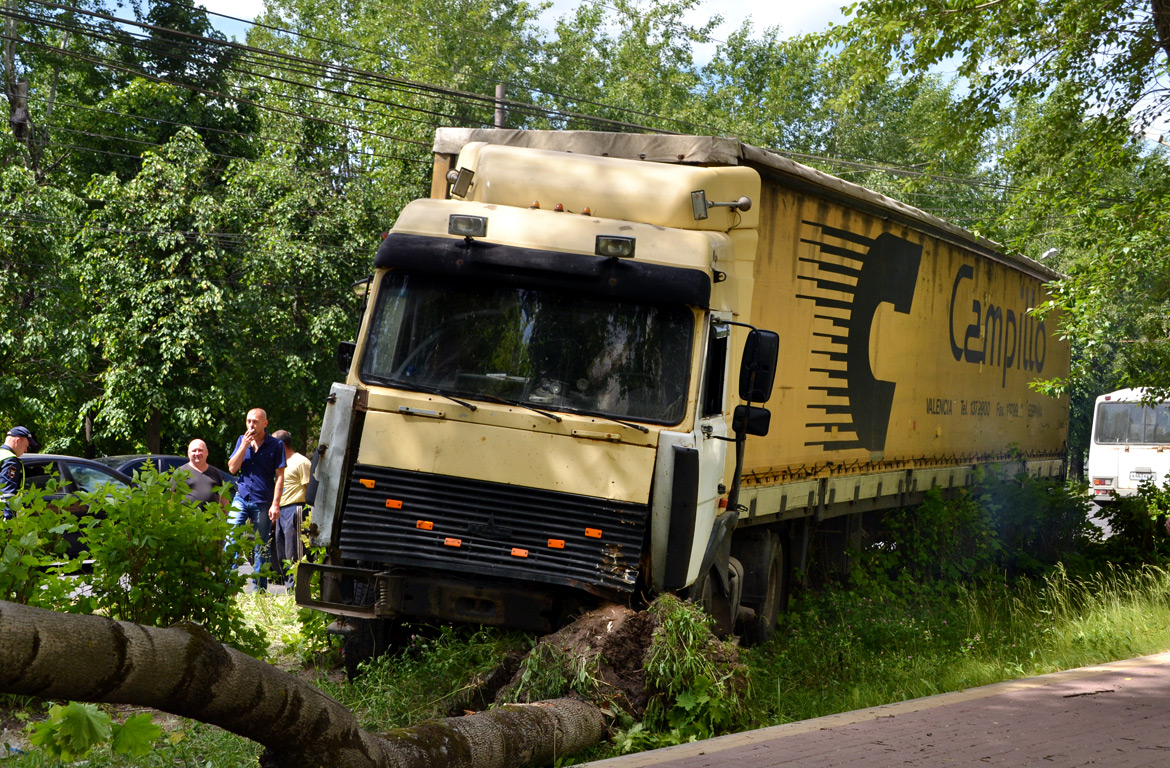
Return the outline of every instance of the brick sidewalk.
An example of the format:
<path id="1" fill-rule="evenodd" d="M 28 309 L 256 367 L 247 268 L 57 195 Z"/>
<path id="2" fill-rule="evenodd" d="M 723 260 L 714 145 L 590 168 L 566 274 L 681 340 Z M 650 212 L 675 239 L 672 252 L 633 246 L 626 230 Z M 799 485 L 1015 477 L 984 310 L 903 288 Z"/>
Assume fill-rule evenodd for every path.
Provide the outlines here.
<path id="1" fill-rule="evenodd" d="M 1064 768 L 1092 765 L 1126 768 L 1141 766 L 1170 766 L 1170 652 L 999 684 L 756 730 L 691 744 L 590 763 L 595 768 L 734 766 L 738 768 L 757 768 L 786 765 L 816 768 L 835 766 L 863 766 L 867 768 L 961 766 L 1052 766 Z"/>

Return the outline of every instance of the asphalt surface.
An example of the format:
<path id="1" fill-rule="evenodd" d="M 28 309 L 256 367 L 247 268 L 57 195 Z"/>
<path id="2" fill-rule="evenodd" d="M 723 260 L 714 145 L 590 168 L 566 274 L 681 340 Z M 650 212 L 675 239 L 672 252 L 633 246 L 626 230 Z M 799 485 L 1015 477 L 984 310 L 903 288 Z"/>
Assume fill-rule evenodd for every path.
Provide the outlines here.
<path id="1" fill-rule="evenodd" d="M 1111 768 L 1170 765 L 1170 652 L 902 702 L 783 725 L 587 764 L 599 768 L 632 768 L 649 765 L 670 768 L 796 766 L 815 768 L 834 766 L 865 766 L 869 768 L 960 766 L 1107 766 Z"/>

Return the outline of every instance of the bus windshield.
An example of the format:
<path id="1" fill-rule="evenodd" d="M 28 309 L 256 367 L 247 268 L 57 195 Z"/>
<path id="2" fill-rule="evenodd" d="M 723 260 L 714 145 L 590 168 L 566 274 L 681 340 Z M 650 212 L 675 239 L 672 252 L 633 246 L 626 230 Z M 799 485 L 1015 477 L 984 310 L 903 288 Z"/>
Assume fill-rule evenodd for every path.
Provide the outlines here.
<path id="1" fill-rule="evenodd" d="M 618 418 L 674 425 L 683 419 L 696 314 L 684 305 L 659 305 L 572 293 L 553 288 L 461 281 L 434 275 L 393 271 L 383 276 L 359 371 L 362 381 L 463 397 L 512 402 L 533 408 L 597 414 Z"/>
<path id="2" fill-rule="evenodd" d="M 1098 405 L 1094 442 L 1105 444 L 1170 444 L 1170 403 L 1160 403 L 1154 406 L 1148 406 L 1134 402 L 1105 402 Z"/>

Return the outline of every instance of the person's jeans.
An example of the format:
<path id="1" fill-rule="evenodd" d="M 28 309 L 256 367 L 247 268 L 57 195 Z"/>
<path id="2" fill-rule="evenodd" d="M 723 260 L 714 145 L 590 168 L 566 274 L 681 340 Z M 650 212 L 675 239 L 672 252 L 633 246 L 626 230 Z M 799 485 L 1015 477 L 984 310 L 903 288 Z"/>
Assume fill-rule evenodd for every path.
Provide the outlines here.
<path id="1" fill-rule="evenodd" d="M 303 519 L 303 512 L 304 504 L 299 503 L 280 507 L 280 516 L 274 529 L 275 557 L 275 568 L 286 584 L 291 580 L 295 567 L 295 563 L 302 558 L 300 533 Z M 292 563 L 286 571 L 286 563 Z"/>
<path id="2" fill-rule="evenodd" d="M 243 501 L 238 495 L 232 502 L 230 517 L 230 521 L 233 526 L 239 526 L 250 521 L 256 536 L 256 544 L 253 556 L 253 570 L 257 588 L 261 590 L 266 590 L 268 585 L 267 578 L 260 575 L 260 571 L 271 560 L 270 547 L 270 541 L 272 534 L 272 522 L 268 516 L 268 507 L 262 507 L 254 503 Z"/>

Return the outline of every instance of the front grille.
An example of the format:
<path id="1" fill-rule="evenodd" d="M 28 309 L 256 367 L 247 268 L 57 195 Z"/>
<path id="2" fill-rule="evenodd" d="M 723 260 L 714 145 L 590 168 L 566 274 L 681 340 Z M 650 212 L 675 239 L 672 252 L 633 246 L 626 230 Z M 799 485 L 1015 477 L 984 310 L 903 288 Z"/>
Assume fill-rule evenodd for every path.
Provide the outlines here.
<path id="1" fill-rule="evenodd" d="M 461 574 L 474 574 L 568 586 L 599 594 L 632 591 L 638 572 L 648 509 L 643 505 L 462 478 L 358 465 L 351 476 L 341 524 L 340 545 L 343 558 Z"/>

